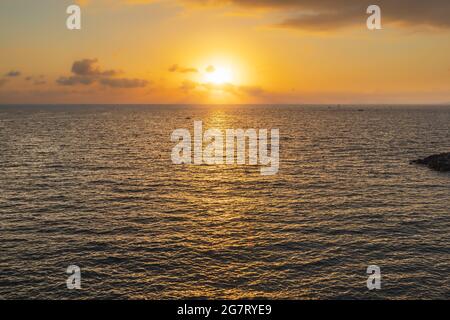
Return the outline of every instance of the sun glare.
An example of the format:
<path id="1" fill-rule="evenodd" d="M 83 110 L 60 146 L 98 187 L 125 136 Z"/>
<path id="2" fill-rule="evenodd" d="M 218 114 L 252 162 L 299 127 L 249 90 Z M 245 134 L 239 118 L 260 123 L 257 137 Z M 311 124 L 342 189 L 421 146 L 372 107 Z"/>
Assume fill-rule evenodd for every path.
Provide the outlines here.
<path id="1" fill-rule="evenodd" d="M 220 67 L 215 67 L 210 71 L 205 74 L 205 80 L 207 83 L 220 84 L 231 83 L 233 79 L 233 75 L 232 71 L 228 68 Z"/>

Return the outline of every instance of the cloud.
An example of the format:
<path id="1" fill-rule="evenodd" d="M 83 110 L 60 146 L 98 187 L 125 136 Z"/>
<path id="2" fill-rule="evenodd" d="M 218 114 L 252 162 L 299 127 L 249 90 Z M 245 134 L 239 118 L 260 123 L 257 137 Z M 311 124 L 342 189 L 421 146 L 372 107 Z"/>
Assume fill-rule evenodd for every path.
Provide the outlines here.
<path id="1" fill-rule="evenodd" d="M 383 23 L 406 27 L 416 26 L 424 30 L 431 28 L 438 29 L 450 29 L 450 1 L 446 0 L 370 0 L 344 0 L 340 1 L 332 0 L 176 0 L 187 6 L 199 6 L 232 5 L 251 12 L 257 9 L 263 9 L 272 12 L 276 10 L 281 19 L 272 23 L 277 27 L 299 29 L 309 31 L 315 31 L 332 30 L 350 27 L 357 25 L 365 26 L 367 15 L 366 10 L 369 5 L 375 4 L 381 7 Z M 149 4 L 158 2 L 154 0 L 115 0 L 123 4 Z"/>
<path id="2" fill-rule="evenodd" d="M 261 96 L 267 93 L 264 89 L 258 86 L 240 86 L 240 91 L 252 96 Z"/>
<path id="3" fill-rule="evenodd" d="M 249 96 L 261 96 L 265 94 L 266 92 L 261 87 L 255 86 L 236 85 L 228 83 L 224 84 L 214 84 L 208 83 L 202 85 L 209 90 L 216 90 L 225 92 L 238 96 L 246 95 Z"/>
<path id="4" fill-rule="evenodd" d="M 215 71 L 215 67 L 213 65 L 209 65 L 205 70 L 206 72 L 211 73 Z"/>
<path id="5" fill-rule="evenodd" d="M 446 0 L 430 0 L 426 1 L 420 0 L 378 0 L 374 2 L 370 0 L 344 0 L 338 2 L 334 0 L 186 0 L 187 2 L 207 5 L 230 4 L 253 10 L 259 8 L 282 11 L 286 16 L 279 22 L 275 24 L 280 27 L 308 30 L 330 30 L 348 27 L 358 24 L 364 25 L 368 15 L 366 12 L 367 7 L 372 4 L 377 4 L 382 9 L 382 18 L 384 22 L 404 26 L 412 26 L 450 29 L 450 1 Z"/>
<path id="6" fill-rule="evenodd" d="M 35 85 L 41 85 L 46 84 L 45 77 L 42 75 L 38 76 L 27 76 L 25 79 L 26 81 L 31 82 Z"/>
<path id="7" fill-rule="evenodd" d="M 11 71 L 5 74 L 6 77 L 18 77 L 22 74 L 20 73 L 22 72 L 14 70 L 12 71 Z"/>
<path id="8" fill-rule="evenodd" d="M 216 85 L 212 88 L 215 90 L 222 90 L 229 93 L 239 96 L 246 95 L 248 96 L 259 97 L 265 94 L 266 92 L 263 88 L 256 86 L 239 86 L 228 83 L 220 85 Z"/>
<path id="9" fill-rule="evenodd" d="M 278 27 L 291 28 L 306 30 L 311 31 L 329 31 L 329 30 L 345 28 L 360 23 L 362 26 L 364 22 L 361 18 L 361 15 L 354 15 L 350 12 L 340 13 L 341 14 L 335 13 L 309 14 L 304 14 L 300 16 L 292 18 L 289 18 L 280 23 L 277 24 Z"/>
<path id="10" fill-rule="evenodd" d="M 146 87 L 149 82 L 150 81 L 140 79 L 136 79 L 120 78 L 116 79 L 112 78 L 105 78 L 100 80 L 100 83 L 103 85 L 115 88 L 133 88 Z"/>
<path id="11" fill-rule="evenodd" d="M 264 89 L 258 86 L 253 86 L 237 85 L 229 83 L 218 84 L 212 83 L 205 83 L 197 82 L 189 80 L 184 80 L 179 88 L 181 90 L 185 93 L 189 93 L 195 91 L 205 91 L 209 92 L 218 91 L 227 93 L 233 95 L 238 96 L 247 95 L 245 96 L 261 97 L 267 93 Z"/>
<path id="12" fill-rule="evenodd" d="M 180 87 L 181 90 L 187 92 L 188 92 L 197 88 L 198 84 L 197 82 L 189 80 L 184 80 Z"/>
<path id="13" fill-rule="evenodd" d="M 238 90 L 237 90 L 239 87 L 230 83 L 217 84 L 215 83 L 202 83 L 201 85 L 209 91 L 219 91 L 226 92 L 232 94 L 238 94 Z"/>
<path id="14" fill-rule="evenodd" d="M 94 83 L 97 79 L 93 77 L 85 76 L 71 76 L 69 77 L 60 77 L 55 81 L 59 84 L 65 86 L 71 86 L 79 84 L 85 85 L 89 85 Z"/>
<path id="15" fill-rule="evenodd" d="M 170 72 L 187 73 L 195 73 L 199 71 L 196 68 L 186 67 L 179 66 L 178 64 L 174 64 L 167 70 Z"/>
<path id="16" fill-rule="evenodd" d="M 98 65 L 98 59 L 83 59 L 74 62 L 71 69 L 72 75 L 70 76 L 62 76 L 57 79 L 56 83 L 63 86 L 68 86 L 83 85 L 88 86 L 97 83 L 110 88 L 136 88 L 148 86 L 149 81 L 142 79 L 132 78 L 134 79 L 126 78 L 115 78 L 122 72 L 115 70 L 102 70 Z"/>
<path id="17" fill-rule="evenodd" d="M 99 5 L 108 6 L 120 4 L 131 5 L 143 5 L 155 3 L 162 0 L 75 0 L 75 3 L 81 6 L 95 5 L 95 4 Z"/>

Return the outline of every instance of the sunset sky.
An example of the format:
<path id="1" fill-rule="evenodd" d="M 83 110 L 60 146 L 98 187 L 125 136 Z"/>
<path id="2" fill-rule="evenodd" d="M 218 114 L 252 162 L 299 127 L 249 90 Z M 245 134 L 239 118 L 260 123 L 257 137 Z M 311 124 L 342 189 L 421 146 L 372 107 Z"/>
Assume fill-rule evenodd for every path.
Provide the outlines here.
<path id="1" fill-rule="evenodd" d="M 72 32 L 66 28 L 66 7 L 76 1 L 56 0 L 2 0 L 0 4 L 0 103 L 300 103 L 450 103 L 450 0 L 375 1 L 355 0 L 334 1 L 330 0 L 159 0 L 98 0 L 78 1 L 82 6 L 82 30 Z M 377 3 L 382 9 L 383 30 L 369 31 L 366 26 L 366 7 Z"/>

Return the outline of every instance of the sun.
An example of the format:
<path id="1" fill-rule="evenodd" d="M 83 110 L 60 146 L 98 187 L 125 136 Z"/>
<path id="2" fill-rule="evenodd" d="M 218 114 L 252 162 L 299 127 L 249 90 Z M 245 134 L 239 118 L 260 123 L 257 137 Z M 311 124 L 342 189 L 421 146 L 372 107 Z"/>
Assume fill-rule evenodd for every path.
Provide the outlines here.
<path id="1" fill-rule="evenodd" d="M 208 67 L 206 72 L 204 76 L 205 82 L 209 83 L 218 84 L 222 84 L 231 83 L 233 80 L 233 74 L 231 68 L 210 66 L 211 67 Z"/>

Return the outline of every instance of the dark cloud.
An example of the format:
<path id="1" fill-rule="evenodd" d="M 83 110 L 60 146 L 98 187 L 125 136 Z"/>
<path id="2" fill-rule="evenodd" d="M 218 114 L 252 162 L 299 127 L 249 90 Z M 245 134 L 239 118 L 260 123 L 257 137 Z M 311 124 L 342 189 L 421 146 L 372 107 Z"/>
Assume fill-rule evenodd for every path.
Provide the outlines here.
<path id="1" fill-rule="evenodd" d="M 145 87 L 149 82 L 146 80 L 140 79 L 118 78 L 114 77 L 122 72 L 115 70 L 109 70 L 103 71 L 98 65 L 98 59 L 82 59 L 84 60 L 75 61 L 72 66 L 71 70 L 72 74 L 71 76 L 61 76 L 56 81 L 58 85 L 68 86 L 83 85 L 88 86 L 98 82 L 102 85 L 113 88 L 134 88 Z"/>
<path id="2" fill-rule="evenodd" d="M 98 59 L 84 59 L 79 61 L 75 61 L 72 66 L 72 73 L 79 76 L 114 76 L 120 73 L 120 72 L 115 70 L 111 70 L 101 71 L 97 64 L 98 64 Z"/>
<path id="3" fill-rule="evenodd" d="M 381 7 L 383 22 L 407 26 L 411 26 L 439 28 L 450 28 L 450 0 L 379 0 L 375 1 L 367 0 L 344 0 L 340 1 L 330 0 L 189 0 L 187 1 L 205 4 L 233 4 L 251 9 L 257 8 L 278 9 L 285 12 L 287 17 L 276 25 L 283 27 L 294 28 L 309 30 L 331 30 L 351 26 L 357 24 L 365 25 L 367 17 L 366 10 L 369 5 L 375 4 Z"/>
<path id="4" fill-rule="evenodd" d="M 73 62 L 72 69 L 71 68 L 72 73 L 78 75 L 82 76 L 91 75 L 96 75 L 99 73 L 98 69 L 93 66 L 99 61 L 96 59 L 84 59 L 82 60 Z"/>
<path id="5" fill-rule="evenodd" d="M 167 70 L 171 72 L 188 73 L 195 73 L 199 71 L 196 68 L 186 67 L 179 66 L 178 64 L 174 64 Z"/>
<path id="6" fill-rule="evenodd" d="M 5 74 L 6 77 L 18 77 L 22 74 L 20 73 L 22 72 L 14 70 L 12 71 L 11 71 Z"/>
<path id="7" fill-rule="evenodd" d="M 100 80 L 100 84 L 107 86 L 115 88 L 133 88 L 146 87 L 149 82 L 146 80 L 138 79 L 118 78 L 104 78 Z"/>

